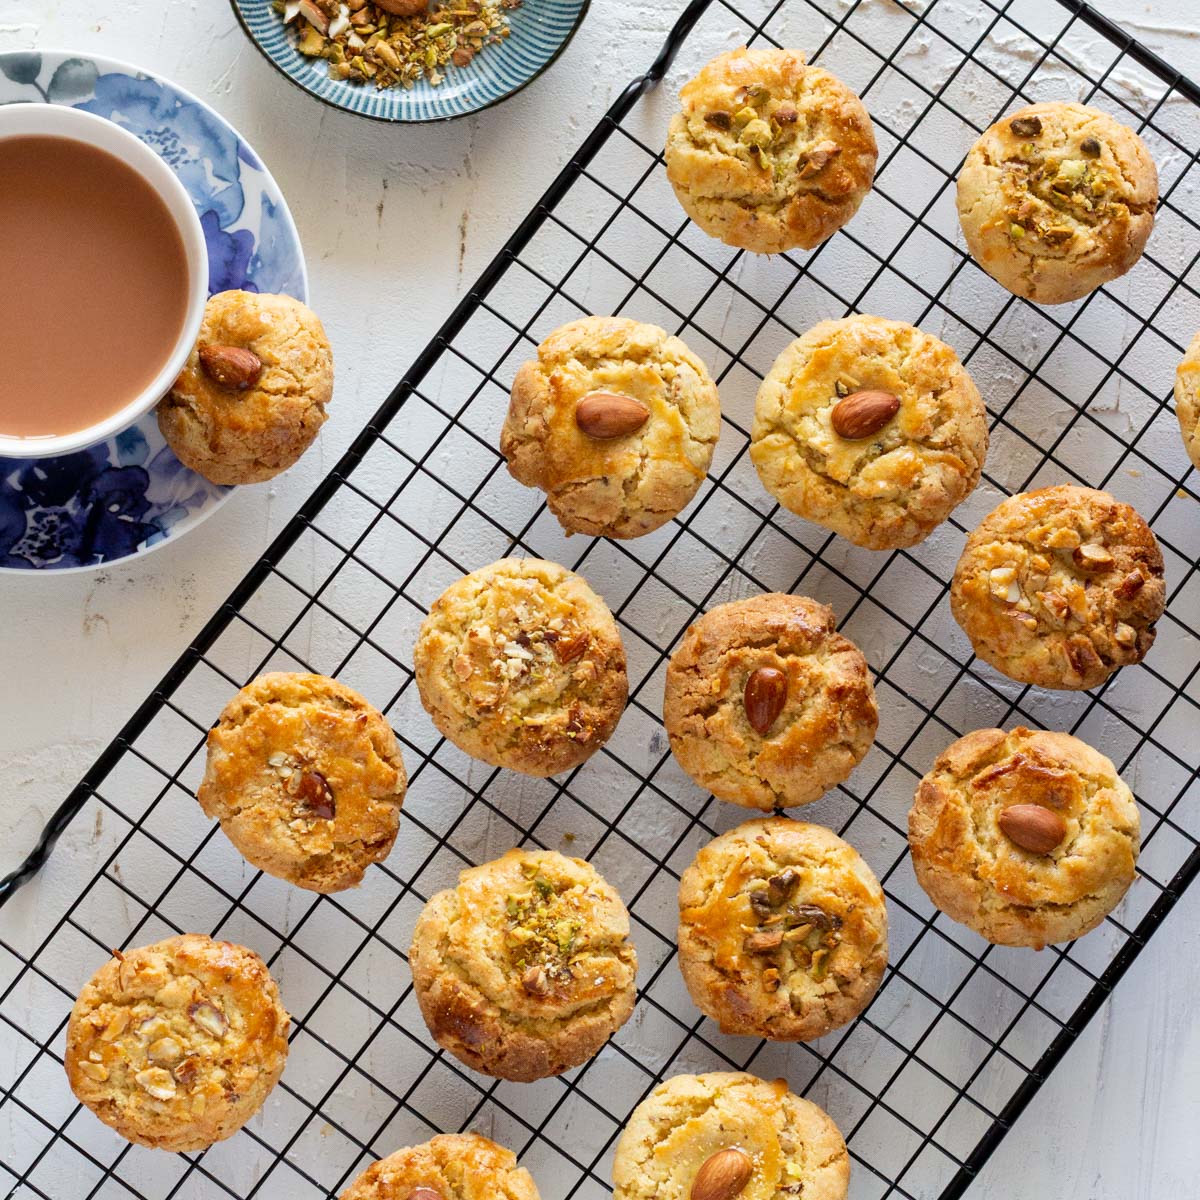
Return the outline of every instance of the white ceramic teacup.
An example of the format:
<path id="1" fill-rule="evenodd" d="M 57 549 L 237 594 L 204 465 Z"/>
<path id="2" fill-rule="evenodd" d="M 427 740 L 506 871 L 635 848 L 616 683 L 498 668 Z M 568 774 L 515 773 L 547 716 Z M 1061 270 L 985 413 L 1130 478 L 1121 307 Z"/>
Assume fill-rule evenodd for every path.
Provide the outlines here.
<path id="1" fill-rule="evenodd" d="M 178 376 L 198 335 L 208 295 L 209 264 L 204 236 L 198 214 L 178 177 L 154 151 L 129 132 L 105 118 L 73 108 L 43 103 L 25 103 L 0 106 L 0 140 L 16 136 L 49 136 L 70 138 L 113 154 L 143 178 L 163 201 L 179 232 L 184 249 L 187 270 L 185 318 L 173 350 L 149 385 L 118 410 L 103 420 L 70 433 L 47 437 L 25 438 L 0 434 L 0 457 L 44 457 L 68 453 L 92 445 L 120 432 L 157 404 Z"/>

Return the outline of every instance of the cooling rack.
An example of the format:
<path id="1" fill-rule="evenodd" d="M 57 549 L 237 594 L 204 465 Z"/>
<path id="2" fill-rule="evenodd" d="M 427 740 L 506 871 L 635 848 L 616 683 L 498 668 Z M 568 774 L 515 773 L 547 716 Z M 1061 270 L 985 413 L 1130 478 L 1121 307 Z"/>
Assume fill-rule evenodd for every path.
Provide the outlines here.
<path id="1" fill-rule="evenodd" d="M 71 821 L 94 825 L 104 865 L 65 901 L 10 902 L 0 929 L 1 1193 L 20 1198 L 330 1198 L 374 1158 L 443 1130 L 477 1128 L 518 1150 L 547 1200 L 608 1197 L 612 1146 L 632 1108 L 661 1078 L 679 1071 L 735 1068 L 782 1076 L 833 1114 L 852 1150 L 854 1199 L 958 1197 L 1200 867 L 1200 800 L 1195 733 L 1200 682 L 1197 492 L 1169 404 L 1174 365 L 1200 321 L 1198 301 L 1200 90 L 1090 7 L 1075 0 L 694 0 L 649 72 L 626 89 L 342 459 L 63 804 L 27 863 L 0 885 L 0 904 L 11 899 Z M 712 604 L 767 589 L 809 593 L 831 604 L 875 671 L 882 719 L 877 744 L 849 782 L 802 814 L 840 830 L 870 861 L 889 895 L 892 960 L 879 995 L 858 1022 L 806 1047 L 724 1037 L 692 1007 L 673 963 L 677 877 L 701 843 L 748 815 L 701 793 L 673 764 L 659 721 L 664 660 L 687 624 Z M 992 420 L 992 449 L 981 489 L 921 547 L 888 555 L 860 550 L 778 509 L 760 487 L 745 452 L 756 384 L 783 346 L 815 321 L 857 310 L 912 321 L 953 343 L 982 388 Z M 632 911 L 642 985 L 634 1017 L 595 1060 L 562 1078 L 520 1087 L 474 1075 L 431 1043 L 413 1000 L 404 952 L 420 905 L 459 872 L 516 844 L 546 846 L 589 858 L 619 888 Z M 1110 754 L 1139 795 L 1145 835 L 1137 882 L 1119 911 L 1086 939 L 1038 954 L 989 946 L 936 913 L 916 885 L 905 853 L 905 815 L 917 780 L 947 742 L 975 727 L 1021 722 L 1075 731 Z M 63 1030 L 74 994 L 114 946 L 139 944 L 188 929 L 245 942 L 268 957 L 295 1022 L 286 1076 L 248 1130 L 200 1155 L 166 1155 L 127 1145 L 74 1104 L 61 1069 Z M 564 537 L 538 497 L 510 479 L 495 448 L 514 368 L 553 326 L 586 312 L 621 312 L 677 330 L 716 373 L 725 417 L 712 472 L 696 501 L 671 525 L 628 544 Z M 452 579 L 510 551 L 557 559 L 584 573 L 614 608 L 628 651 L 632 700 L 616 736 L 600 754 L 559 781 L 530 780 L 474 763 L 437 736 L 415 697 L 409 655 L 424 610 Z M 338 676 L 382 707 L 402 738 L 411 780 L 397 849 L 358 892 L 318 898 L 251 871 L 195 805 L 206 731 L 232 691 L 263 669 L 309 669 Z M 1170 600 L 1153 654 L 1091 694 L 1048 694 L 1014 685 L 975 660 L 949 614 L 945 588 L 967 530 L 1007 492 L 1070 479 L 1108 488 L 1149 518 L 1166 553 Z M 732 252 L 685 222 L 665 180 L 659 152 L 676 87 L 714 53 L 745 42 L 805 47 L 864 95 L 882 144 L 877 184 L 854 222 L 815 252 L 764 259 Z M 1066 97 L 1094 103 L 1141 131 L 1161 169 L 1163 202 L 1148 252 L 1130 275 L 1080 303 L 1041 311 L 1004 293 L 963 255 L 952 198 L 955 171 L 978 132 L 1019 102 Z"/>

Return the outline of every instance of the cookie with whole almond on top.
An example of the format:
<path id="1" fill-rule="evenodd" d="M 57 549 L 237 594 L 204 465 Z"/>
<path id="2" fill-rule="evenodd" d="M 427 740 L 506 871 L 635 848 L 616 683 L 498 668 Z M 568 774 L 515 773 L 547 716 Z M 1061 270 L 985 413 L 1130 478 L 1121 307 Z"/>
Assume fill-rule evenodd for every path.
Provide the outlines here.
<path id="1" fill-rule="evenodd" d="M 695 782 L 723 801 L 765 810 L 809 803 L 848 778 L 872 744 L 879 721 L 869 666 L 859 648 L 836 631 L 833 610 L 811 599 L 782 593 L 769 593 L 715 607 L 687 629 L 667 667 L 663 718 L 674 757 Z"/>
<path id="2" fill-rule="evenodd" d="M 978 389 L 950 346 L 906 323 L 863 314 L 817 324 L 783 350 L 763 382 L 757 396 L 750 456 L 765 488 L 788 510 L 834 531 L 860 546 L 876 550 L 909 547 L 925 539 L 978 485 L 989 442 L 986 411 Z"/>
<path id="3" fill-rule="evenodd" d="M 227 290 L 209 298 L 197 345 L 167 397 L 160 402 L 157 412 L 159 427 L 171 448 L 184 464 L 214 483 L 228 485 L 265 482 L 294 464 L 311 445 L 324 421 L 333 389 L 333 362 L 330 346 L 319 318 L 307 306 L 289 296 Z"/>
<path id="4" fill-rule="evenodd" d="M 677 1075 L 662 1082 L 635 1108 L 617 1144 L 613 1161 L 613 1200 L 843 1200 L 848 1195 L 851 1167 L 846 1145 L 834 1121 L 814 1103 L 791 1092 L 784 1078 L 769 1082 L 745 1072 L 712 1072 L 698 1075 Z"/>
<path id="5" fill-rule="evenodd" d="M 1100 924 L 1133 883 L 1139 847 L 1140 822 L 1136 801 L 1109 759 L 1073 735 L 1019 727 L 1008 733 L 1000 729 L 977 730 L 949 745 L 920 783 L 909 816 L 909 844 L 917 880 L 938 908 L 993 943 L 1037 948 L 1078 938 Z"/>
<path id="6" fill-rule="evenodd" d="M 438 1135 L 422 1144 L 398 1150 L 371 1165 L 342 1193 L 341 1200 L 539 1200 L 539 1193 L 528 1171 L 518 1166 L 516 1156 L 508 1149 L 476 1133 Z"/>
<path id="7" fill-rule="evenodd" d="M 720 431 L 718 392 L 702 361 L 680 340 L 657 326 L 620 317 L 591 316 L 566 324 L 550 334 L 538 347 L 536 359 L 525 362 L 516 374 L 500 444 L 511 474 L 520 482 L 545 491 L 550 509 L 566 531 L 618 538 L 635 537 L 658 528 L 688 505 L 705 478 Z"/>
<path id="8" fill-rule="evenodd" d="M 259 676 L 233 697 L 208 735 L 206 772 L 196 796 L 206 816 L 219 818 L 224 833 L 249 862 L 267 873 L 313 891 L 329 893 L 357 886 L 370 865 L 386 858 L 395 840 L 407 781 L 398 741 L 384 717 L 358 693 L 333 679 L 316 674 L 273 672 Z"/>

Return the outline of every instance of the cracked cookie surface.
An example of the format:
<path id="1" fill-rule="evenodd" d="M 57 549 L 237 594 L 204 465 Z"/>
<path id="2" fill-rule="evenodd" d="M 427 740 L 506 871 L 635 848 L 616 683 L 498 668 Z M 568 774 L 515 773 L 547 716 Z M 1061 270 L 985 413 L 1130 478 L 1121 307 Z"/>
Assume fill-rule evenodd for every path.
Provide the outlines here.
<path id="1" fill-rule="evenodd" d="M 874 874 L 854 848 L 824 826 L 778 818 L 748 821 L 704 846 L 682 876 L 679 891 L 679 957 L 682 974 L 696 1006 L 719 1024 L 723 1033 L 790 1041 L 811 1041 L 854 1019 L 867 1006 L 881 982 L 887 959 L 887 917 L 884 895 Z"/>
<path id="2" fill-rule="evenodd" d="M 529 1172 L 518 1166 L 516 1155 L 477 1133 L 437 1135 L 427 1142 L 399 1150 L 376 1162 L 359 1176 L 341 1196 L 341 1200 L 412 1200 L 418 1189 L 428 1189 L 440 1200 L 539 1200 L 539 1193 Z"/>
<path id="3" fill-rule="evenodd" d="M 815 325 L 780 354 L 758 391 L 750 454 L 765 488 L 791 512 L 831 529 L 866 549 L 890 549 L 912 546 L 927 537 L 977 486 L 989 443 L 986 412 L 978 389 L 950 346 L 910 325 L 869 315 L 856 315 Z M 899 402 L 893 416 L 867 437 L 847 437 L 838 432 L 834 413 L 844 398 L 867 391 L 887 393 Z"/>
<path id="4" fill-rule="evenodd" d="M 956 741 L 942 753 L 918 787 L 909 818 L 909 843 L 917 879 L 937 908 L 996 944 L 1037 947 L 1076 939 L 1096 927 L 1124 895 L 1134 878 L 1140 826 L 1136 801 L 1108 758 L 1070 734 L 1017 728 L 1010 733 L 997 729 L 978 730 Z M 1045 854 L 1031 851 L 1014 842 L 1000 827 L 1001 813 L 1015 805 L 1038 805 L 1061 818 L 1062 839 Z"/>
<path id="5" fill-rule="evenodd" d="M 636 537 L 659 527 L 689 504 L 706 475 L 720 431 L 720 410 L 716 388 L 701 360 L 680 340 L 656 326 L 619 317 L 592 316 L 559 327 L 539 345 L 536 359 L 524 363 L 517 372 L 499 445 L 512 475 L 521 483 L 545 491 L 549 508 L 566 531 L 618 538 Z M 580 400 L 597 393 L 631 397 L 648 411 L 643 425 L 623 436 L 601 438 L 587 435 L 575 419 Z"/>
<path id="6" fill-rule="evenodd" d="M 282 1073 L 287 1054 L 289 1019 L 264 961 L 248 948 L 190 933 L 114 955 L 82 989 L 68 1022 L 64 1060 L 70 1086 L 79 1100 L 123 1137 L 141 1145 L 172 1151 L 200 1150 L 233 1134 L 258 1111 Z"/>
<path id="7" fill-rule="evenodd" d="M 1193 464 L 1200 470 L 1200 333 L 1196 333 L 1177 369 L 1174 391 L 1176 413 L 1185 447 Z"/>
<path id="8" fill-rule="evenodd" d="M 209 298 L 197 343 L 175 384 L 156 410 L 160 429 L 180 461 L 214 483 L 233 485 L 266 481 L 294 464 L 312 443 L 324 421 L 333 389 L 333 363 L 330 347 L 319 318 L 307 306 L 289 296 L 228 290 Z M 260 378 L 247 391 L 231 390 L 217 384 L 200 364 L 200 345 L 231 346 L 251 350 L 264 365 Z"/>
<path id="9" fill-rule="evenodd" d="M 957 183 L 957 209 L 970 252 L 981 267 L 1012 293 L 1043 305 L 1073 301 L 1127 272 L 1138 261 L 1151 234 L 1158 197 L 1157 169 L 1139 135 L 1102 111 L 1072 102 L 1037 103 L 1008 115 L 988 128 L 968 154 Z"/>
<path id="10" fill-rule="evenodd" d="M 750 1160 L 750 1176 L 738 1195 L 745 1200 L 844 1200 L 849 1189 L 850 1164 L 846 1146 L 834 1122 L 819 1106 L 792 1093 L 783 1079 L 768 1082 L 746 1072 L 713 1072 L 697 1075 L 678 1075 L 664 1081 L 633 1111 L 616 1147 L 613 1164 L 614 1200 L 688 1200 L 703 1164 L 722 1150 L 738 1150 Z"/>
<path id="11" fill-rule="evenodd" d="M 618 894 L 588 863 L 553 852 L 513 850 L 495 861 L 462 871 L 457 886 L 432 896 L 416 923 L 410 955 L 415 991 L 427 1026 L 437 1042 L 474 1070 L 504 1079 L 526 1082 L 558 1074 L 591 1058 L 633 1012 L 637 958 L 629 934 L 629 916 Z"/>
<path id="12" fill-rule="evenodd" d="M 414 668 L 420 699 L 440 732 L 466 753 L 485 762 L 542 777 L 570 769 L 590 757 L 614 732 L 627 696 L 626 658 L 616 623 L 604 602 L 579 575 L 545 560 L 512 558 L 499 561 L 459 579 L 435 602 L 421 628 L 414 653 Z"/>
<path id="13" fill-rule="evenodd" d="M 665 150 L 668 179 L 688 216 L 710 235 L 730 245 L 763 254 L 814 247 L 840 229 L 856 212 L 873 181 L 877 148 L 869 116 L 859 97 L 828 71 L 806 64 L 802 53 L 788 49 L 741 49 L 715 57 L 680 91 L 681 109 L 671 121 Z"/>
<path id="14" fill-rule="evenodd" d="M 872 745 L 879 719 L 868 664 L 857 646 L 835 631 L 833 610 L 809 598 L 780 593 L 769 593 L 715 607 L 688 628 L 667 666 L 663 720 L 677 761 L 696 783 L 721 799 L 763 810 L 810 803 L 847 778 Z M 749 678 L 760 669 L 779 673 L 782 704 L 764 733 L 751 725 L 745 698 Z"/>
<path id="15" fill-rule="evenodd" d="M 951 610 L 981 659 L 1016 681 L 1053 689 L 1089 689 L 1100 685 L 1115 669 L 1142 661 L 1155 640 L 1154 625 L 1165 609 L 1164 560 L 1152 530 L 1132 507 L 1101 491 L 1070 485 L 1058 485 L 1010 497 L 989 514 L 967 540 L 951 584 Z"/>
<path id="16" fill-rule="evenodd" d="M 384 717 L 360 695 L 335 680 L 316 674 L 273 672 L 257 677 L 228 703 L 208 737 L 206 773 L 196 796 L 206 816 L 218 818 L 227 837 L 249 862 L 265 872 L 310 890 L 328 893 L 359 885 L 367 867 L 386 858 L 395 840 L 406 786 L 406 775 L 397 739 Z"/>

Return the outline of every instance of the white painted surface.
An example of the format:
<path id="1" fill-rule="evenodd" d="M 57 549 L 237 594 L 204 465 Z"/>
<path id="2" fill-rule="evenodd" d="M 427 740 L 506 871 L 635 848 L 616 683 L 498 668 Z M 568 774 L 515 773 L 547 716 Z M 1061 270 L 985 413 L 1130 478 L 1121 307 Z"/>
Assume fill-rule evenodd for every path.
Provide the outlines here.
<path id="1" fill-rule="evenodd" d="M 330 110 L 302 96 L 268 67 L 243 37 L 224 0 L 91 0 L 4 0 L 0 5 L 0 50 L 32 46 L 78 48 L 139 63 L 171 77 L 215 105 L 251 139 L 287 193 L 307 249 L 314 301 L 330 332 L 340 370 L 333 414 L 316 449 L 275 485 L 244 489 L 199 531 L 140 562 L 96 575 L 59 578 L 0 578 L 0 674 L 6 688 L 0 735 L 0 873 L 16 865 L 54 807 L 331 464 L 628 78 L 650 61 L 679 5 L 629 0 L 597 0 L 581 33 L 550 74 L 500 109 L 448 126 L 413 129 L 381 127 Z M 1176 1200 L 1198 1194 L 1200 1095 L 1200 889 L 1181 903 L 1119 990 L 1042 1091 L 971 1192 L 972 1200 Z M 1182 68 L 1200 77 L 1200 20 L 1193 0 L 1110 0 L 1101 7 Z M 93 868 L 93 830 L 75 826 L 32 891 L 52 909 Z"/>

